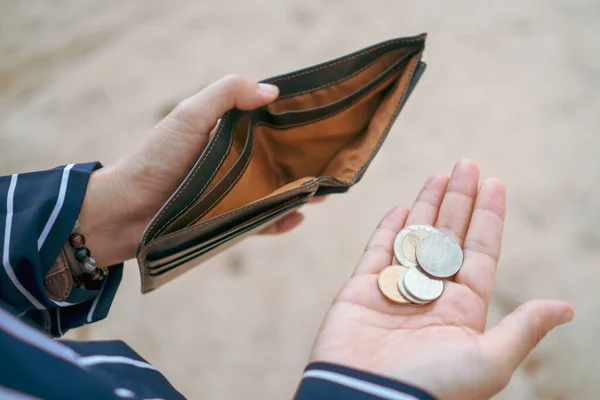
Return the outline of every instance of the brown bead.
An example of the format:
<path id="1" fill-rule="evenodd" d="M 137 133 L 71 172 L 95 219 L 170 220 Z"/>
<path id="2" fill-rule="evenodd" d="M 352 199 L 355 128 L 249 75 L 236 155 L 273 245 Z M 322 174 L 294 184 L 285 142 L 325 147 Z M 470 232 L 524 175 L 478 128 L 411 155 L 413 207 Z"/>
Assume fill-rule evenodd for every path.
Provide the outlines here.
<path id="1" fill-rule="evenodd" d="M 71 234 L 69 238 L 69 243 L 72 247 L 77 248 L 79 248 L 85 245 L 85 238 L 82 234 L 74 233 L 76 234 Z"/>
<path id="2" fill-rule="evenodd" d="M 94 281 L 101 280 L 102 278 L 102 276 L 97 270 L 93 272 L 89 275 L 90 280 Z"/>

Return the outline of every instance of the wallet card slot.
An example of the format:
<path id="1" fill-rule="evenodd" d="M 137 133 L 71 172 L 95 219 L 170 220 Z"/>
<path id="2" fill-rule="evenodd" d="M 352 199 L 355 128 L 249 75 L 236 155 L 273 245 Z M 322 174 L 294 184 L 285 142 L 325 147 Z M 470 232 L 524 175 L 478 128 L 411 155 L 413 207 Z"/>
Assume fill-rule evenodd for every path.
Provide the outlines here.
<path id="1" fill-rule="evenodd" d="M 274 113 L 270 111 L 268 106 L 255 111 L 261 113 L 260 118 L 261 121 L 271 126 L 281 128 L 304 125 L 332 115 L 355 102 L 370 91 L 375 89 L 384 80 L 397 73 L 401 68 L 407 64 L 410 59 L 414 54 L 408 53 L 399 58 L 394 54 L 394 62 L 384 64 L 386 69 L 380 68 L 374 71 L 377 75 L 369 77 L 369 81 L 356 81 L 361 85 L 352 87 L 353 91 L 345 94 L 345 96 L 331 96 L 340 92 L 329 93 L 329 97 L 333 98 L 323 105 L 314 108 L 297 110 L 292 108 L 288 111 L 279 113 Z"/>
<path id="2" fill-rule="evenodd" d="M 286 181 L 293 180 L 303 176 L 311 176 L 332 175 L 328 172 L 330 163 L 334 161 L 342 150 L 363 136 L 372 118 L 386 94 L 387 90 L 398 78 L 402 74 L 404 63 L 400 64 L 386 74 L 378 81 L 351 97 L 350 101 L 338 104 L 333 113 L 309 122 L 291 126 L 278 127 L 262 122 L 255 127 L 255 135 L 264 137 L 262 149 L 255 151 L 271 152 L 274 156 L 276 169 L 280 170 Z M 345 175 L 333 176 L 342 181 L 345 180 Z M 304 161 L 310 159 L 310 164 Z"/>
<path id="3" fill-rule="evenodd" d="M 252 156 L 253 148 L 253 136 L 249 130 L 252 124 L 248 123 L 251 115 L 247 114 L 237 122 L 239 123 L 234 127 L 234 133 L 232 149 L 224 162 L 224 165 L 219 172 L 219 176 L 212 181 L 212 185 L 207 188 L 202 196 L 194 202 L 162 231 L 161 234 L 165 235 L 188 226 L 202 217 L 218 204 L 219 202 L 239 180 L 243 175 L 247 167 Z"/>
<path id="4" fill-rule="evenodd" d="M 154 276 L 163 274 L 171 269 L 176 267 L 213 249 L 223 243 L 267 223 L 273 219 L 282 215 L 298 207 L 307 202 L 310 197 L 305 194 L 288 200 L 274 208 L 270 208 L 255 215 L 249 215 L 236 226 L 216 235 L 211 235 L 211 238 L 195 245 L 190 245 L 188 243 L 184 249 L 174 254 L 158 259 L 154 260 L 148 257 L 148 268 L 150 275 Z M 254 214 L 257 214 L 255 210 Z"/>
<path id="5" fill-rule="evenodd" d="M 167 201 L 152 220 L 141 238 L 140 247 L 157 237 L 161 232 L 182 214 L 202 195 L 221 169 L 233 145 L 234 134 L 233 129 L 239 119 L 243 117 L 243 112 L 233 108 L 225 114 L 219 124 L 215 133 L 202 154 L 188 175 L 174 193 Z M 209 171 L 209 173 L 202 172 Z"/>
<path id="6" fill-rule="evenodd" d="M 317 185 L 314 179 L 302 180 L 287 185 L 282 189 L 271 195 L 259 200 L 227 212 L 222 213 L 217 211 L 218 215 L 193 225 L 160 237 L 148 244 L 145 248 L 149 259 L 161 258 L 174 252 L 180 251 L 191 245 L 199 244 L 198 240 L 203 240 L 227 229 L 248 217 L 264 210 L 275 208 L 279 205 L 292 198 L 305 195 L 310 197 L 316 191 Z"/>
<path id="7" fill-rule="evenodd" d="M 375 59 L 387 53 L 396 49 L 404 49 L 420 51 L 423 47 L 426 37 L 425 33 L 417 36 L 386 41 L 366 48 L 336 59 L 310 67 L 291 73 L 278 76 L 265 80 L 263 82 L 272 83 L 278 86 L 280 90 L 280 100 L 303 93 L 317 90 L 335 84 L 346 79 L 362 69 L 369 64 Z"/>
<path id="8" fill-rule="evenodd" d="M 304 91 L 292 96 L 283 99 L 279 98 L 274 102 L 264 107 L 272 113 L 274 118 L 281 116 L 313 110 L 318 111 L 323 108 L 330 106 L 336 103 L 342 102 L 349 97 L 380 79 L 388 72 L 393 69 L 400 63 L 418 52 L 418 50 L 410 48 L 395 49 L 374 59 L 362 69 L 351 75 L 330 85 L 325 86 L 311 91 Z M 284 125 L 297 122 L 292 121 L 290 122 L 276 123 L 279 125 Z"/>

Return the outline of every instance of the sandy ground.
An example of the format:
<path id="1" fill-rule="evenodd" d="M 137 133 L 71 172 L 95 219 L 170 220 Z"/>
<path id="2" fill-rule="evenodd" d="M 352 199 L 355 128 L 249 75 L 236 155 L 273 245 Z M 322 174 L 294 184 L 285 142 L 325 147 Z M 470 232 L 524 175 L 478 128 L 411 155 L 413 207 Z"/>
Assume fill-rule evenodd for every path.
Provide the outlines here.
<path id="1" fill-rule="evenodd" d="M 596 361 L 600 358 L 600 302 L 598 298 L 600 247 L 600 139 L 600 54 L 600 8 L 595 1 L 444 2 L 309 0 L 301 2 L 274 0 L 200 2 L 184 1 L 0 1 L 0 173 L 22 172 L 77 161 L 100 160 L 106 164 L 131 150 L 167 107 L 226 73 L 235 72 L 258 79 L 312 65 L 386 39 L 426 31 L 430 34 L 425 57 L 428 69 L 364 180 L 346 195 L 306 208 L 307 221 L 291 234 L 275 238 L 252 238 L 148 296 L 140 295 L 136 263 L 130 262 L 109 319 L 77 334 L 95 339 L 122 338 L 159 368 L 189 398 L 289 398 L 294 391 L 319 323 L 334 294 L 350 273 L 378 219 L 395 204 L 410 204 L 425 178 L 434 172 L 448 172 L 456 160 L 467 156 L 481 163 L 483 176 L 495 175 L 508 182 L 509 210 L 503 255 L 489 320 L 491 325 L 520 303 L 537 296 L 570 300 L 576 308 L 575 322 L 552 333 L 519 370 L 499 399 L 593 399 L 600 391 Z"/>

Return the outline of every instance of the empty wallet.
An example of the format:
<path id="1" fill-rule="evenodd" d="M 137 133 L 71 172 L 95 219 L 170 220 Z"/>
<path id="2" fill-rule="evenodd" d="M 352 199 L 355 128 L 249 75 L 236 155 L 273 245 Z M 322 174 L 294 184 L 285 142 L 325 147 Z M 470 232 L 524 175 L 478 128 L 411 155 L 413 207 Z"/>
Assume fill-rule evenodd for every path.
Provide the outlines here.
<path id="1" fill-rule="evenodd" d="M 334 60 L 263 81 L 278 86 L 281 94 L 273 103 L 251 111 L 231 110 L 224 114 L 206 148 L 189 174 L 147 227 L 142 237 L 137 256 L 140 269 L 143 293 L 153 290 L 259 229 L 263 228 L 301 206 L 313 197 L 345 192 L 361 179 L 370 163 L 382 145 L 395 120 L 425 68 L 421 60 L 425 39 L 424 35 L 390 40 Z"/>

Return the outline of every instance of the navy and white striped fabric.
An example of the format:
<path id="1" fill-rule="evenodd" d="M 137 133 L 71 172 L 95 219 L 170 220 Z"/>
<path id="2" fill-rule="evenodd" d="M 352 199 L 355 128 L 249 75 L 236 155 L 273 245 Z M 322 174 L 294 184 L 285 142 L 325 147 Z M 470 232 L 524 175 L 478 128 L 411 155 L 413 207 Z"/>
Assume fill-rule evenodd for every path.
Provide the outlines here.
<path id="1" fill-rule="evenodd" d="M 328 363 L 316 362 L 308 365 L 302 377 L 302 381 L 296 394 L 297 399 L 338 399 L 367 400 L 378 399 L 401 400 L 435 400 L 435 398 L 422 390 L 398 381 L 386 378 L 366 372 L 357 370 L 342 366 Z"/>
<path id="2" fill-rule="evenodd" d="M 69 297 L 64 302 L 53 302 L 46 294 L 43 281 L 69 235 L 78 217 L 90 174 L 101 166 L 98 162 L 59 167 L 51 170 L 0 177 L 0 250 L 2 257 L 2 267 L 0 271 L 0 301 L 6 302 L 19 317 L 35 324 L 51 336 L 59 337 L 69 329 L 100 320 L 106 317 L 122 276 L 122 265 L 111 267 L 109 275 L 103 282 L 100 290 L 86 290 L 74 287 Z"/>
<path id="3" fill-rule="evenodd" d="M 150 400 L 183 398 L 155 368 L 121 341 L 88 342 L 60 341 L 49 338 L 62 336 L 67 330 L 106 318 L 122 276 L 123 264 L 110 267 L 109 272 L 98 291 L 75 288 L 64 302 L 55 302 L 49 299 L 44 289 L 43 280 L 68 237 L 79 215 L 90 174 L 102 166 L 98 163 L 68 165 L 46 171 L 0 177 L 0 399 L 141 399 Z M 393 399 L 398 400 L 433 399 L 430 395 L 416 388 L 379 376 L 327 363 L 316 363 L 308 366 L 295 396 L 299 399 Z"/>

